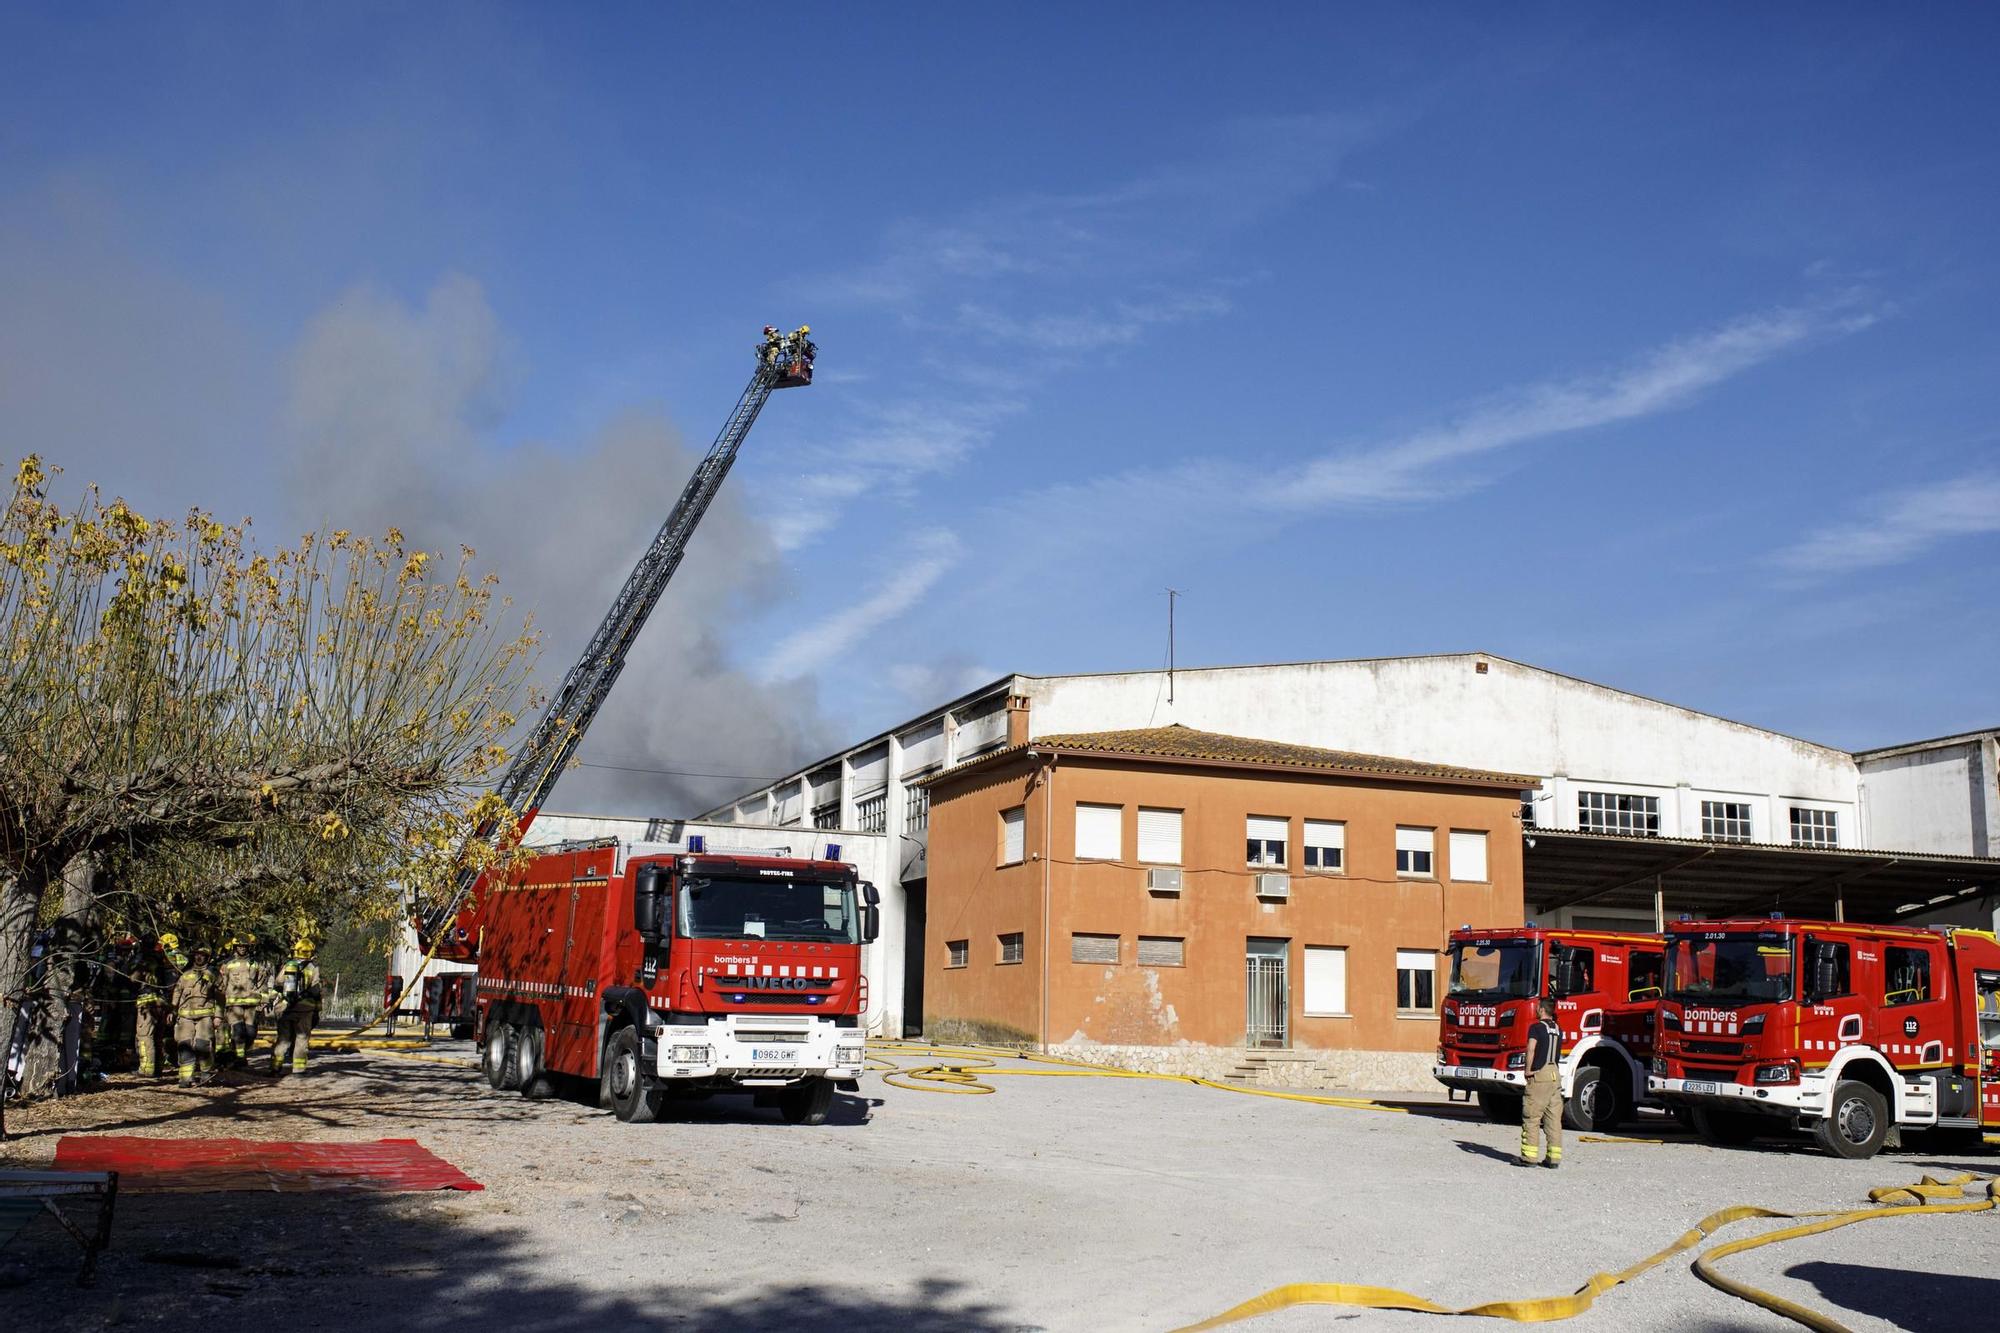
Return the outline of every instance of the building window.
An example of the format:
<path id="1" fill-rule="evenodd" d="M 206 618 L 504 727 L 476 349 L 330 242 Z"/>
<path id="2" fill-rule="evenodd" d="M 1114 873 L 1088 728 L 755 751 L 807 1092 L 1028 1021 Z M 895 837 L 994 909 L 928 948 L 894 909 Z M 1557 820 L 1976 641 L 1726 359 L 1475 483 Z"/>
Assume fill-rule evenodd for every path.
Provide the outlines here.
<path id="1" fill-rule="evenodd" d="M 1079 803 L 1076 807 L 1076 857 L 1080 860 L 1120 860 L 1122 855 L 1122 806 Z"/>
<path id="2" fill-rule="evenodd" d="M 1400 1012 L 1429 1013 L 1435 1009 L 1435 954 L 1428 951 L 1398 950 L 1396 955 L 1397 977 L 1397 1007 Z"/>
<path id="3" fill-rule="evenodd" d="M 1011 932 L 998 935 L 998 963 L 1003 964 L 1018 964 L 1024 960 L 1024 934 L 1020 932 Z"/>
<path id="4" fill-rule="evenodd" d="M 950 940 L 946 942 L 948 968 L 962 968 L 968 966 L 969 952 L 969 939 Z"/>
<path id="5" fill-rule="evenodd" d="M 1151 808 L 1141 806 L 1137 811 L 1138 859 L 1142 864 L 1179 865 L 1181 860 L 1183 811 L 1176 809 Z"/>
<path id="6" fill-rule="evenodd" d="M 839 828 L 840 803 L 837 800 L 813 807 L 811 814 L 813 828 L 821 830 L 834 830 Z"/>
<path id="7" fill-rule="evenodd" d="M 1141 966 L 1164 967 L 1183 967 L 1185 963 L 1184 937 L 1138 936 L 1137 961 Z"/>
<path id="8" fill-rule="evenodd" d="M 1487 882 L 1489 878 L 1487 849 L 1488 835 L 1483 831 L 1452 830 L 1449 835 L 1449 876 L 1455 882 Z"/>
<path id="9" fill-rule="evenodd" d="M 1586 831 L 1632 835 L 1655 836 L 1659 835 L 1659 801 L 1657 797 L 1581 790 L 1578 794 L 1579 827 Z"/>
<path id="10" fill-rule="evenodd" d="M 1308 1016 L 1339 1016 L 1347 1013 L 1346 984 L 1346 949 L 1342 947 L 1309 946 L 1304 946 L 1304 1013 Z"/>
<path id="11" fill-rule="evenodd" d="M 1071 939 L 1071 956 L 1074 963 L 1105 964 L 1114 965 L 1119 962 L 1121 937 L 1115 934 L 1073 933 Z"/>
<path id="12" fill-rule="evenodd" d="M 859 831 L 880 833 L 886 831 L 887 794 L 885 789 L 871 795 L 859 798 L 856 803 L 856 827 Z"/>
<path id="13" fill-rule="evenodd" d="M 1308 820 L 1303 823 L 1303 859 L 1305 868 L 1337 873 L 1344 869 L 1344 822 Z"/>
<path id="14" fill-rule="evenodd" d="M 1838 845 L 1837 812 L 1829 810 L 1809 809 L 1794 806 L 1790 810 L 1791 841 L 1793 845 L 1811 847 L 1830 847 Z"/>
<path id="15" fill-rule="evenodd" d="M 1731 842 L 1748 842 L 1752 840 L 1752 821 L 1751 806 L 1747 803 L 1702 800 L 1701 805 L 1702 837 L 1709 840 Z"/>
<path id="16" fill-rule="evenodd" d="M 1396 867 L 1399 877 L 1431 878 L 1433 874 L 1434 829 L 1399 826 L 1396 831 Z"/>
<path id="17" fill-rule="evenodd" d="M 1522 792 L 1521 796 L 1520 815 L 1521 824 L 1525 827 L 1535 827 L 1537 822 L 1536 818 L 1535 807 L 1538 794 L 1536 790 L 1531 789 Z"/>
<path id="18" fill-rule="evenodd" d="M 905 786 L 904 832 L 911 834 L 922 832 L 928 828 L 931 800 L 931 792 L 929 786 Z"/>
<path id="19" fill-rule="evenodd" d="M 1256 816 L 1249 816 L 1246 821 L 1247 864 L 1254 866 L 1270 866 L 1281 867 L 1285 865 L 1289 835 L 1289 820 Z"/>
<path id="20" fill-rule="evenodd" d="M 1002 811 L 1000 815 L 1000 866 L 1019 864 L 1024 860 L 1025 806 L 1017 806 Z"/>

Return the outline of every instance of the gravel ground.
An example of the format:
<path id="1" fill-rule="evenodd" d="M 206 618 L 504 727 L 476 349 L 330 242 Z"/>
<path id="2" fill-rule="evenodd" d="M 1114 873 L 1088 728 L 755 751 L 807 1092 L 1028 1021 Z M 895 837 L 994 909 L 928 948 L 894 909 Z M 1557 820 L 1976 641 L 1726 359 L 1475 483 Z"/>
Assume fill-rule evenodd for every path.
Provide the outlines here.
<path id="1" fill-rule="evenodd" d="M 0 1253 L 0 1304 L 11 1327 L 80 1329 L 158 1323 L 222 1330 L 304 1321 L 311 1327 L 433 1329 L 487 1319 L 518 1329 L 680 1328 L 1169 1329 L 1207 1317 L 1280 1283 L 1335 1280 L 1398 1287 L 1449 1305 L 1563 1293 L 1658 1249 L 1713 1209 L 1744 1202 L 1797 1210 L 1863 1205 L 1869 1188 L 1962 1169 L 1993 1173 L 2000 1158 L 1899 1152 L 1848 1164 L 1795 1145 L 1726 1150 L 1691 1143 L 1575 1144 L 1563 1170 L 1519 1170 L 1507 1162 L 1517 1132 L 1435 1104 L 1401 1114 L 1339 1109 L 1155 1081 L 1001 1076 L 996 1096 L 943 1095 L 888 1087 L 873 1073 L 822 1128 L 789 1127 L 737 1097 L 697 1105 L 668 1124 L 624 1127 L 592 1107 L 490 1092 L 460 1042 L 419 1060 L 372 1052 L 331 1057 L 307 1080 L 190 1090 L 127 1086 L 10 1115 L 20 1141 L 0 1147 L 6 1166 L 46 1164 L 62 1131 L 326 1139 L 416 1138 L 487 1185 L 483 1193 L 408 1195 L 128 1195 L 95 1288 L 74 1289 L 65 1239 L 41 1223 Z M 1727 1271 L 1863 1330 L 2000 1328 L 2000 1279 L 1989 1276 L 2000 1217 L 1988 1213 L 1871 1222 L 1729 1259 Z M 1583 1331 L 1796 1328 L 1698 1282 L 1684 1256 L 1609 1294 L 1567 1327 Z M 1321 1307 L 1262 1316 L 1243 1329 L 1439 1327 L 1435 1316 Z"/>

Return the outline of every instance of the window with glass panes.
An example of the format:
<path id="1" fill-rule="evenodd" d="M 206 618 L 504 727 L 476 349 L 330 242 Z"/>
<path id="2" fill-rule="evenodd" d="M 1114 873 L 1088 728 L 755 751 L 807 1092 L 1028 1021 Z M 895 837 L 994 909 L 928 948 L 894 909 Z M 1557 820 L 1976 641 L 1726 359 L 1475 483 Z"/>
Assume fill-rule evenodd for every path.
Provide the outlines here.
<path id="1" fill-rule="evenodd" d="M 1436 959 L 1433 953 L 1425 951 L 1398 950 L 1396 955 L 1397 969 L 1397 1006 L 1398 1010 L 1427 1012 L 1434 1009 Z"/>
<path id="2" fill-rule="evenodd" d="M 1011 932 L 998 935 L 998 962 L 1005 964 L 1021 963 L 1024 957 L 1024 934 L 1020 932 Z"/>
<path id="3" fill-rule="evenodd" d="M 1303 837 L 1303 858 L 1305 868 L 1326 871 L 1341 871 L 1344 864 L 1344 822 L 1304 820 Z"/>
<path id="4" fill-rule="evenodd" d="M 1396 829 L 1396 867 L 1398 875 L 1413 877 L 1430 877 L 1433 872 L 1435 830 L 1428 828 L 1400 826 Z"/>
<path id="5" fill-rule="evenodd" d="M 1829 847 L 1838 845 L 1837 811 L 1792 807 L 1790 811 L 1791 842 L 1798 846 L 1822 846 Z"/>
<path id="6" fill-rule="evenodd" d="M 1750 804 L 1742 803 L 1703 800 L 1701 804 L 1702 836 L 1710 841 L 1747 842 L 1752 839 L 1752 818 Z"/>
<path id="7" fill-rule="evenodd" d="M 1653 836 L 1659 835 L 1659 802 L 1658 797 L 1594 791 L 1579 791 L 1578 796 L 1579 828 L 1586 831 Z"/>
<path id="8" fill-rule="evenodd" d="M 1283 867 L 1286 863 L 1289 820 L 1254 815 L 1246 818 L 1246 852 L 1248 865 Z"/>
<path id="9" fill-rule="evenodd" d="M 969 953 L 969 940 L 961 939 L 947 941 L 947 967 L 960 968 L 967 966 Z"/>

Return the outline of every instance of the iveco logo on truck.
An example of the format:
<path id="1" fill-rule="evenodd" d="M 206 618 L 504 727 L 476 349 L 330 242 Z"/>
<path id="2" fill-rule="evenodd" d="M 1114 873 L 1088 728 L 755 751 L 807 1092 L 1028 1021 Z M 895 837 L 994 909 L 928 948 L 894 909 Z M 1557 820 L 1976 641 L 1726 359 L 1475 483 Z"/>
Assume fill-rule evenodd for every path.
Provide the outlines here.
<path id="1" fill-rule="evenodd" d="M 815 988 L 815 984 L 811 979 L 802 977 L 742 977 L 738 978 L 724 978 L 725 982 L 737 989 L 748 990 L 806 990 Z"/>

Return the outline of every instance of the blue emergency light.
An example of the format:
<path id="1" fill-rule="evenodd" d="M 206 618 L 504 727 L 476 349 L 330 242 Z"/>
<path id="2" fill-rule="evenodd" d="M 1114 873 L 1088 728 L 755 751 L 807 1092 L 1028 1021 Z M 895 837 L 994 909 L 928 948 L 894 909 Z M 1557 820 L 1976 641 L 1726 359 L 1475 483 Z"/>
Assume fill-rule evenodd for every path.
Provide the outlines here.
<path id="1" fill-rule="evenodd" d="M 837 843 L 829 843 L 826 848 L 825 859 L 831 861 L 837 861 L 841 859 L 841 845 Z"/>
<path id="2" fill-rule="evenodd" d="M 687 837 L 687 850 L 691 853 L 699 854 L 705 852 L 706 846 L 706 836 L 697 834 Z"/>

